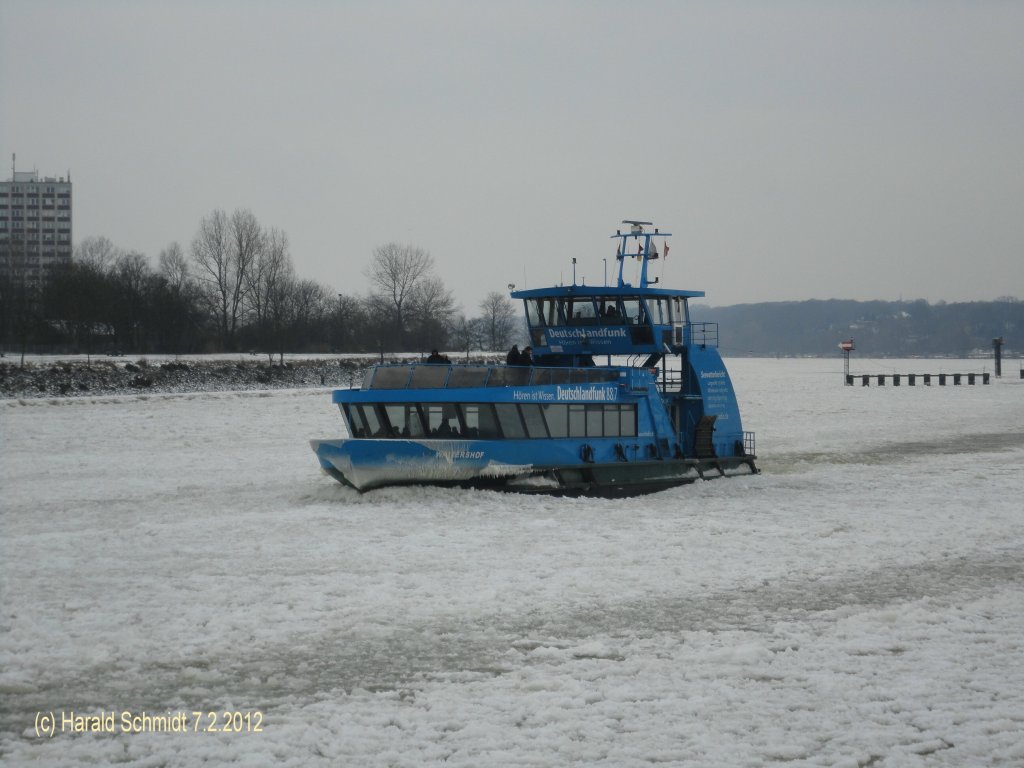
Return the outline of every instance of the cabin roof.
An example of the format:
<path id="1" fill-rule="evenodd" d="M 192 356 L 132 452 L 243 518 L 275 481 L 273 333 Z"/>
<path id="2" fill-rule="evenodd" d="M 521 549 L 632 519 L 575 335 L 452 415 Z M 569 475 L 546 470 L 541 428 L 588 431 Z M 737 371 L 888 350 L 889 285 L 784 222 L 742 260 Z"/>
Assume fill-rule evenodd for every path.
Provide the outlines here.
<path id="1" fill-rule="evenodd" d="M 603 286 L 571 285 L 512 291 L 509 296 L 514 299 L 522 299 L 548 297 L 595 297 L 610 296 L 621 297 L 625 296 L 632 297 L 638 296 L 700 298 L 705 297 L 705 291 L 700 291 L 630 286 Z"/>

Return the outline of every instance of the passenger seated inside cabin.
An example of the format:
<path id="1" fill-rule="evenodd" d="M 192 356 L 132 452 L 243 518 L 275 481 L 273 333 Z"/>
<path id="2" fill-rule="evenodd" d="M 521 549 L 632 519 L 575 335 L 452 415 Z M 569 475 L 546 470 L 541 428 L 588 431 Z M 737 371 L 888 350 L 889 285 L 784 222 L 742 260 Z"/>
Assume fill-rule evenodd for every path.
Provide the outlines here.
<path id="1" fill-rule="evenodd" d="M 532 351 L 532 347 L 530 346 L 525 347 L 520 356 L 520 360 L 518 364 L 524 366 L 533 366 Z"/>
<path id="2" fill-rule="evenodd" d="M 437 429 L 432 431 L 432 435 L 439 437 L 456 437 L 460 435 L 460 433 L 458 425 L 452 425 L 447 421 L 443 421 Z"/>
<path id="3" fill-rule="evenodd" d="M 447 356 L 439 354 L 438 349 L 433 349 L 430 356 L 427 357 L 425 362 L 428 364 L 450 364 L 450 360 Z"/>
<path id="4" fill-rule="evenodd" d="M 520 365 L 521 354 L 518 348 L 518 345 L 513 345 L 506 357 L 506 364 L 510 366 L 515 366 Z"/>
<path id="5" fill-rule="evenodd" d="M 617 322 L 619 319 L 619 313 L 617 308 L 615 304 L 609 304 L 606 308 L 604 313 L 604 317 L 607 322 Z"/>

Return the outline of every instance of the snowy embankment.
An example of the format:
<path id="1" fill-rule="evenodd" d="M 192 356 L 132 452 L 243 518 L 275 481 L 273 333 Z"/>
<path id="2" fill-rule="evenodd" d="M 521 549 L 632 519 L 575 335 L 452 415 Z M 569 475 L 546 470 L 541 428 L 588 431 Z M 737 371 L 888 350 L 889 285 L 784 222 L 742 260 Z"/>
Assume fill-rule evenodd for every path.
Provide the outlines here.
<path id="1" fill-rule="evenodd" d="M 360 496 L 321 475 L 305 440 L 339 433 L 338 417 L 325 390 L 0 400 L 0 763 L 15 765 L 597 765 L 971 766 L 1024 764 L 1024 478 L 1024 385 L 1007 379 L 986 387 L 846 388 L 830 361 L 731 360 L 747 428 L 757 430 L 762 476 L 696 484 L 629 501 L 542 498 L 426 488 L 391 489 Z M 262 733 L 35 734 L 37 714 L 140 713 L 261 712 Z"/>
<path id="2" fill-rule="evenodd" d="M 127 394 L 211 392 L 316 387 L 347 387 L 360 383 L 363 370 L 379 361 L 378 356 L 362 355 L 289 355 L 282 365 L 276 358 L 271 363 L 266 356 L 248 355 L 203 355 L 175 356 L 161 355 L 133 358 L 121 358 L 74 356 L 30 356 L 23 367 L 16 359 L 6 358 L 0 365 L 0 398 L 67 397 L 87 397 Z M 388 362 L 423 360 L 423 355 L 388 355 Z M 500 358 L 495 354 L 483 354 L 472 357 L 475 362 L 493 362 Z"/>
<path id="3" fill-rule="evenodd" d="M 233 359 L 123 359 L 61 360 L 31 362 L 23 367 L 10 362 L 0 364 L 0 398 L 52 397 L 90 397 L 101 395 L 159 392 L 201 392 L 291 388 L 311 386 L 347 386 L 358 380 L 368 361 L 357 359 L 301 359 L 273 365 L 264 358 L 237 358 Z"/>

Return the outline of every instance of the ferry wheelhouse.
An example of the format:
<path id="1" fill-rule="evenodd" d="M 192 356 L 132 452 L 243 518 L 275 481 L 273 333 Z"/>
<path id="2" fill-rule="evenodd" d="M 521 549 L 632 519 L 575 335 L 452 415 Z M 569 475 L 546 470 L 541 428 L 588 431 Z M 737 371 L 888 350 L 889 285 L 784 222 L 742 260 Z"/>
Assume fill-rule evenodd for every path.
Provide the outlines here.
<path id="1" fill-rule="evenodd" d="M 339 481 L 361 491 L 400 484 L 425 484 L 491 488 L 510 491 L 580 495 L 625 496 L 655 491 L 701 479 L 756 472 L 754 433 L 744 431 L 731 379 L 718 352 L 718 324 L 691 321 L 689 299 L 703 297 L 705 292 L 662 288 L 647 276 L 649 265 L 668 251 L 667 237 L 649 222 L 625 221 L 626 230 L 616 230 L 618 278 L 614 286 L 570 285 L 510 292 L 513 299 L 523 301 L 533 353 L 532 365 L 384 364 L 367 369 L 361 386 L 333 391 L 333 402 L 339 406 L 351 437 L 311 441 L 322 468 Z M 637 274 L 635 286 L 626 280 L 627 267 Z"/>

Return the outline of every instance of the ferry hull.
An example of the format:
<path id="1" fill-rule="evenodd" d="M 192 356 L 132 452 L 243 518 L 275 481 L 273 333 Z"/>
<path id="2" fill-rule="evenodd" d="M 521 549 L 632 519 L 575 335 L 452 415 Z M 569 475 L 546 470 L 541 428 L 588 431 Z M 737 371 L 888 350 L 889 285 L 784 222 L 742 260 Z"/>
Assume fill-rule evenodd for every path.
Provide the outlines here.
<path id="1" fill-rule="evenodd" d="M 523 493 L 562 495 L 625 497 L 654 492 L 704 479 L 758 473 L 752 457 L 598 462 L 582 462 L 577 454 L 578 446 L 549 444 L 534 452 L 533 461 L 527 465 L 511 457 L 524 455 L 513 446 L 469 441 L 340 439 L 310 441 L 323 470 L 340 482 L 362 492 L 382 487 L 404 485 L 432 485 L 482 488 Z"/>

